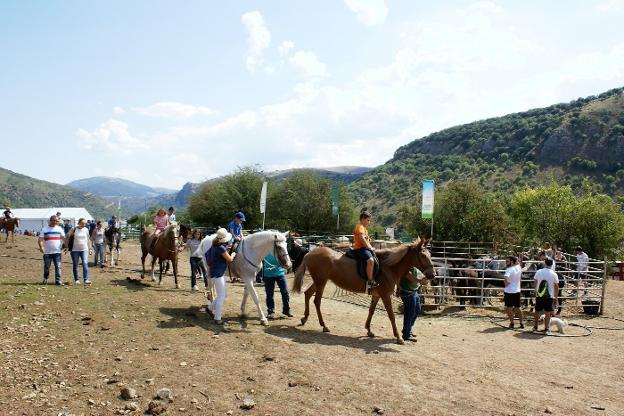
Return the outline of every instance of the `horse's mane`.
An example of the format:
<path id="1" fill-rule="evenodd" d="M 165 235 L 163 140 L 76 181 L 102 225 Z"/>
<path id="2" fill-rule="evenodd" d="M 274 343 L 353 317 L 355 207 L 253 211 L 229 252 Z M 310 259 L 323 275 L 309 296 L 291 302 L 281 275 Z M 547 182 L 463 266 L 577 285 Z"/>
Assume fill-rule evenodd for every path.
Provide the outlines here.
<path id="1" fill-rule="evenodd" d="M 410 247 L 416 247 L 420 242 L 420 238 L 413 243 L 402 245 L 395 247 L 377 250 L 375 252 L 377 256 L 382 264 L 388 266 L 392 266 L 400 262 L 404 258 L 408 251 Z"/>
<path id="2" fill-rule="evenodd" d="M 276 230 L 264 230 L 266 231 L 255 232 L 257 233 L 250 234 L 247 238 L 254 235 L 277 235 L 278 239 L 278 241 L 286 241 L 286 238 L 283 233 L 280 232 Z"/>

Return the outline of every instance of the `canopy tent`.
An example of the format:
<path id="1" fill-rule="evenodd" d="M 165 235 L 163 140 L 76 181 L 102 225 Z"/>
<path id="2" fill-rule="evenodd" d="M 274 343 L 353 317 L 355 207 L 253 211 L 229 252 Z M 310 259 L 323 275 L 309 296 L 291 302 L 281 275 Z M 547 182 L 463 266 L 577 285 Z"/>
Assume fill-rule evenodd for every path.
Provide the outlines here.
<path id="1" fill-rule="evenodd" d="M 75 227 L 79 219 L 83 218 L 87 220 L 91 220 L 95 219 L 91 215 L 85 208 L 67 207 L 53 207 L 51 208 L 20 208 L 12 209 L 14 216 L 20 219 L 19 229 L 24 230 L 33 230 L 36 232 L 41 230 L 46 224 L 47 226 L 50 217 L 60 211 L 62 220 L 69 220 L 73 227 Z"/>

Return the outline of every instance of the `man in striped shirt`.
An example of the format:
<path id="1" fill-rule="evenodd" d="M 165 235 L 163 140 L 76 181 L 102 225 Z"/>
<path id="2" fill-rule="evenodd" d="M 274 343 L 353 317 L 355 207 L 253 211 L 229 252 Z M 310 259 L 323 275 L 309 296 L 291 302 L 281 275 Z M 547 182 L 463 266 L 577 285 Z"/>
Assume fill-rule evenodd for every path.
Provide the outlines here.
<path id="1" fill-rule="evenodd" d="M 62 285 L 61 276 L 61 253 L 65 246 L 65 233 L 62 227 L 58 225 L 58 216 L 54 215 L 50 217 L 48 225 L 41 230 L 38 242 L 40 252 L 43 253 L 44 269 L 43 284 L 47 284 L 49 275 L 50 263 L 54 262 L 55 272 L 55 285 Z"/>

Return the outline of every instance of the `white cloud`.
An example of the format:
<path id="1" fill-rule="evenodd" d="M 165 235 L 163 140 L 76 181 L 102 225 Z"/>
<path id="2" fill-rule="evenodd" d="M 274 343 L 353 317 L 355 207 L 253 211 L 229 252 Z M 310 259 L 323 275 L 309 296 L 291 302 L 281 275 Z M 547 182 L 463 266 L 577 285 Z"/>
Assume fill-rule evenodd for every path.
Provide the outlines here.
<path id="1" fill-rule="evenodd" d="M 313 52 L 303 51 L 297 51 L 294 55 L 290 57 L 289 62 L 304 78 L 311 79 L 318 79 L 327 77 L 329 75 L 325 64 L 319 61 L 318 57 Z"/>
<path id="2" fill-rule="evenodd" d="M 125 113 L 125 111 L 122 107 L 118 106 L 115 106 L 113 109 L 113 113 L 117 115 Z"/>
<path id="3" fill-rule="evenodd" d="M 624 0 L 605 0 L 600 2 L 597 6 L 597 9 L 602 12 L 619 12 L 624 11 Z"/>
<path id="4" fill-rule="evenodd" d="M 279 49 L 279 53 L 281 57 L 288 55 L 290 52 L 294 47 L 294 42 L 287 40 L 289 41 L 284 41 L 280 44 Z"/>
<path id="5" fill-rule="evenodd" d="M 367 25 L 376 25 L 384 23 L 388 14 L 388 9 L 385 0 L 344 0 L 351 12 L 355 13 L 359 21 Z"/>
<path id="6" fill-rule="evenodd" d="M 263 50 L 269 47 L 271 40 L 271 35 L 265 24 L 263 17 L 259 11 L 252 11 L 243 14 L 241 20 L 248 34 L 248 47 L 246 61 L 247 69 L 252 72 L 263 63 Z"/>
<path id="7" fill-rule="evenodd" d="M 101 150 L 128 155 L 133 153 L 138 150 L 143 150 L 149 147 L 147 142 L 131 135 L 129 131 L 127 123 L 115 119 L 111 119 L 99 125 L 91 132 L 81 128 L 77 132 L 78 137 L 83 141 L 79 144 L 84 148 L 90 150 Z"/>
<path id="8" fill-rule="evenodd" d="M 215 114 L 215 111 L 207 107 L 190 105 L 177 102 L 158 102 L 145 107 L 136 107 L 132 108 L 133 111 L 140 114 L 152 117 L 168 118 L 175 119 L 184 119 L 199 115 L 211 115 Z"/>

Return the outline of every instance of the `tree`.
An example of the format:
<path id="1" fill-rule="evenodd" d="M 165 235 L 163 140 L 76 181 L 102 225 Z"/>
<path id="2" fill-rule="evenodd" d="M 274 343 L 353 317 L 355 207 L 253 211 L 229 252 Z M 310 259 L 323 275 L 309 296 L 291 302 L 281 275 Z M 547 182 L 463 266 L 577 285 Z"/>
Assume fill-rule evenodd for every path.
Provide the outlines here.
<path id="1" fill-rule="evenodd" d="M 220 180 L 205 183 L 191 199 L 189 205 L 189 213 L 192 220 L 197 223 L 218 226 L 225 226 L 232 218 L 236 211 L 244 211 L 246 218 L 246 228 L 259 228 L 262 223 L 262 214 L 260 214 L 259 202 L 263 179 L 263 172 L 256 167 L 242 167 L 232 174 L 226 176 Z"/>

